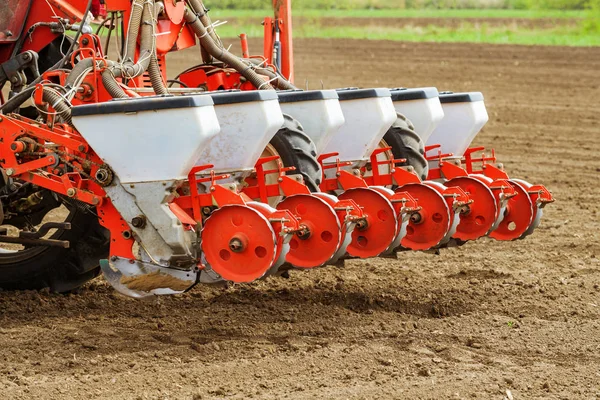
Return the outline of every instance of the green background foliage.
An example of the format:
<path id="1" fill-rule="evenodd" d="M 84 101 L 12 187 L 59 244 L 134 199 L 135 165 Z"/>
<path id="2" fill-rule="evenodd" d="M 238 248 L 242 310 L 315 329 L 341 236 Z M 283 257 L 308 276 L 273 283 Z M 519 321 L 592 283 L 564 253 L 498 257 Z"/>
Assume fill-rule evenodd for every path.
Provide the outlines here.
<path id="1" fill-rule="evenodd" d="M 599 4 L 600 0 L 292 0 L 294 9 L 343 9 L 347 10 L 358 9 L 514 9 L 537 10 L 583 10 Z M 270 4 L 270 0 L 208 0 L 206 4 L 223 9 L 267 9 Z"/>

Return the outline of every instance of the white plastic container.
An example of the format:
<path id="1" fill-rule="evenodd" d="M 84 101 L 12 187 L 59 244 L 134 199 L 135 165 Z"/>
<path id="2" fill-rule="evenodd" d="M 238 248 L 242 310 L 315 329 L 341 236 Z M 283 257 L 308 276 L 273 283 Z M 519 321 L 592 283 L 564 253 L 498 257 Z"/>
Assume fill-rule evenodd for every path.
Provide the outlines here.
<path id="1" fill-rule="evenodd" d="M 395 89 L 391 89 L 392 100 L 396 111 L 407 117 L 413 124 L 416 132 L 425 144 L 443 118 L 444 114 L 439 98 L 438 90 L 434 87 L 425 87 L 427 88 Z"/>
<path id="2" fill-rule="evenodd" d="M 214 101 L 216 114 L 221 128 L 221 133 L 205 147 L 197 161 L 197 165 L 212 164 L 214 172 L 236 172 L 251 171 L 269 142 L 281 127 L 284 122 L 276 91 L 249 91 L 247 92 L 231 92 L 215 93 L 193 97 L 210 97 Z"/>
<path id="3" fill-rule="evenodd" d="M 344 123 L 344 116 L 338 98 L 338 93 L 334 90 L 313 90 L 311 91 L 286 91 L 278 92 L 280 105 L 283 112 L 290 115 L 300 122 L 307 136 L 311 138 L 315 145 L 317 150 L 317 154 L 321 154 L 336 133 Z"/>
<path id="4" fill-rule="evenodd" d="M 440 150 L 444 154 L 451 153 L 456 156 L 462 156 L 478 133 L 488 120 L 488 116 L 484 102 L 483 95 L 479 92 L 472 92 L 468 93 L 462 93 L 440 94 L 440 99 L 444 113 L 444 117 L 427 141 L 426 145 L 441 144 Z"/>
<path id="5" fill-rule="evenodd" d="M 187 96 L 181 97 L 159 96 L 113 100 L 108 102 L 72 107 L 73 124 L 102 160 L 111 167 L 122 183 L 147 182 L 180 179 L 185 178 L 198 159 L 203 148 L 220 130 L 212 99 L 208 96 Z"/>
<path id="6" fill-rule="evenodd" d="M 338 94 L 345 121 L 341 128 L 336 132 L 324 149 L 322 153 L 338 153 L 340 161 L 354 161 L 367 160 L 387 131 L 396 119 L 396 113 L 391 98 L 390 91 L 386 89 L 340 89 Z"/>

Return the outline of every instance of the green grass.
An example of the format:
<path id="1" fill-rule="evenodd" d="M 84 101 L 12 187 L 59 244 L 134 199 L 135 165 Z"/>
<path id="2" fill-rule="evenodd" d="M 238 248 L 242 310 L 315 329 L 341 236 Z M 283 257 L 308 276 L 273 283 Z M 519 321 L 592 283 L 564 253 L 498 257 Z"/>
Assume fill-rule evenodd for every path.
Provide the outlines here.
<path id="1" fill-rule="evenodd" d="M 352 10 L 330 10 L 298 9 L 293 11 L 293 16 L 306 17 L 378 17 L 401 18 L 582 18 L 587 15 L 586 11 L 580 10 L 522 10 L 500 9 L 448 9 L 444 10 L 426 9 Z M 247 17 L 258 18 L 262 18 L 266 16 L 272 16 L 273 12 L 267 9 L 262 10 L 219 9 L 215 7 L 210 13 L 211 18 L 216 19 L 239 18 Z"/>
<path id="2" fill-rule="evenodd" d="M 478 26 L 466 23 L 457 28 L 448 28 L 436 26 L 418 27 L 405 26 L 401 27 L 388 26 L 372 27 L 354 27 L 350 26 L 336 27 L 321 26 L 316 19 L 314 23 L 294 26 L 294 38 L 340 38 L 426 42 L 459 42 L 505 44 L 539 45 L 582 46 L 600 46 L 600 36 L 596 33 L 586 33 L 576 26 L 572 27 L 564 26 L 551 29 L 512 29 L 508 27 L 492 27 L 485 24 Z M 222 37 L 234 37 L 242 31 L 252 37 L 262 37 L 262 26 L 253 24 L 245 25 L 239 26 L 221 26 L 218 31 Z"/>

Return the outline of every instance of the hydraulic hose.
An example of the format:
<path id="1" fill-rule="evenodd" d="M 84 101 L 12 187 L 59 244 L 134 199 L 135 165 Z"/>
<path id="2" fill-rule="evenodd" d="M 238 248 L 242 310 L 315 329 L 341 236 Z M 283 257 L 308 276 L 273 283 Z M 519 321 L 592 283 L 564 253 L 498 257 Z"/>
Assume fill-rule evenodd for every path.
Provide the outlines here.
<path id="1" fill-rule="evenodd" d="M 64 122 L 71 124 L 71 111 L 69 103 L 59 94 L 55 91 L 47 87 L 43 87 L 43 92 L 42 99 L 53 107 Z M 33 87 L 27 88 L 17 94 L 4 104 L 1 110 L 3 114 L 9 114 L 17 109 L 30 98 L 37 87 Z"/>
<path id="2" fill-rule="evenodd" d="M 212 22 L 207 12 L 208 11 L 201 0 L 188 0 L 188 4 L 190 5 L 192 10 L 195 12 L 203 26 L 207 28 L 209 35 L 218 46 L 223 47 L 223 43 L 216 33 L 212 28 L 208 29 L 212 26 Z M 207 63 L 211 63 L 208 60 Z"/>
<path id="3" fill-rule="evenodd" d="M 131 5 L 131 9 L 130 22 L 128 27 L 128 31 L 126 45 L 126 52 L 124 61 L 133 63 L 138 35 L 141 23 L 142 23 L 143 13 L 146 7 L 145 6 L 146 0 L 134 0 Z"/>
<path id="4" fill-rule="evenodd" d="M 261 67 L 256 67 L 255 70 L 258 74 L 263 75 L 268 77 L 270 81 L 274 84 L 277 89 L 284 90 L 295 90 L 299 88 L 297 88 L 282 76 L 278 74 L 267 68 Z M 259 65 L 262 64 L 262 60 L 258 59 L 254 59 L 246 59 L 243 61 L 249 62 L 255 65 Z"/>
<path id="5" fill-rule="evenodd" d="M 148 68 L 148 72 L 150 79 L 154 92 L 158 95 L 163 95 L 170 94 L 164 84 L 161 71 L 158 62 L 156 55 L 152 55 Z"/>
<path id="6" fill-rule="evenodd" d="M 221 46 L 218 45 L 207 32 L 207 28 L 203 25 L 198 16 L 192 12 L 189 8 L 186 8 L 184 15 L 185 21 L 193 30 L 200 40 L 201 45 L 205 48 L 208 53 L 218 60 L 232 67 L 239 72 L 255 86 L 258 90 L 271 90 L 274 88 L 267 82 L 248 65 L 237 57 L 229 52 Z"/>
<path id="7" fill-rule="evenodd" d="M 77 84 L 77 80 L 84 74 L 85 74 L 87 70 L 93 67 L 93 58 L 85 58 L 80 61 L 76 64 L 68 75 L 65 81 L 65 88 L 69 90 L 73 88 Z"/>
<path id="8" fill-rule="evenodd" d="M 106 69 L 101 73 L 102 81 L 103 85 L 110 95 L 114 98 L 130 98 L 121 87 L 110 69 Z"/>
<path id="9" fill-rule="evenodd" d="M 129 79 L 137 77 L 141 75 L 147 70 L 154 51 L 154 33 L 155 21 L 153 17 L 154 2 L 152 0 L 143 2 L 143 7 L 141 19 L 136 21 L 133 12 L 139 9 L 134 7 L 130 26 L 130 31 L 128 32 L 127 51 L 125 60 L 122 65 L 115 66 L 113 70 L 114 76 L 124 77 Z M 134 64 L 133 59 L 135 52 L 137 36 L 141 24 L 141 32 L 140 47 L 138 61 Z M 136 0 L 133 5 L 137 4 Z"/>
<path id="10" fill-rule="evenodd" d="M 71 124 L 71 106 L 62 96 L 52 89 L 44 87 L 42 97 L 43 101 L 48 103 L 55 109 L 57 113 L 65 123 Z"/>
<path id="11" fill-rule="evenodd" d="M 8 114 L 13 112 L 19 108 L 23 103 L 29 99 L 36 88 L 36 86 L 28 87 L 12 97 L 5 103 L 0 107 L 0 111 L 4 114 Z"/>
<path id="12" fill-rule="evenodd" d="M 154 50 L 149 63 L 147 72 L 150 78 L 151 83 L 154 90 L 157 95 L 165 95 L 169 93 L 165 85 L 164 84 L 162 74 L 159 66 L 157 57 L 156 50 Z M 161 1 L 155 2 L 154 9 L 152 25 L 156 24 L 156 19 L 162 12 L 164 8 L 164 5 Z M 156 39 L 153 34 L 153 49 L 156 49 Z"/>

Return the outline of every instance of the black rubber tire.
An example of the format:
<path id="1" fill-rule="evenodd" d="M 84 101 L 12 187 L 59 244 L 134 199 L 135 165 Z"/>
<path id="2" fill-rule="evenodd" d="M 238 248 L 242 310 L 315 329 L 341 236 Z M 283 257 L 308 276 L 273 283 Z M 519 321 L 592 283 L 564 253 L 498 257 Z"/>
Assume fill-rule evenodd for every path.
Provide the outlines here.
<path id="1" fill-rule="evenodd" d="M 99 224 L 98 217 L 91 211 L 73 205 L 69 207 L 69 215 L 64 222 L 71 222 L 71 230 L 58 230 L 51 239 L 68 240 L 71 245 L 68 249 L 57 247 L 32 247 L 16 253 L 0 253 L 0 288 L 7 290 L 37 290 L 47 288 L 54 292 L 71 292 L 100 274 L 99 260 L 108 257 L 110 241 L 108 231 Z M 63 52 L 67 51 L 70 44 L 70 39 L 59 37 L 39 52 L 39 72 L 44 72 L 62 58 L 61 47 Z M 32 107 L 21 108 L 20 113 L 31 118 L 37 117 L 37 111 Z M 31 73 L 27 71 L 28 79 L 33 80 Z"/>
<path id="2" fill-rule="evenodd" d="M 406 162 L 398 165 L 405 165 L 412 166 L 417 174 L 422 180 L 426 180 L 428 172 L 428 163 L 425 157 L 425 147 L 423 142 L 420 137 L 416 133 L 412 124 L 406 117 L 397 112 L 397 118 L 393 125 L 389 129 L 383 138 L 387 145 L 392 148 L 392 153 L 395 159 L 406 159 Z"/>
<path id="3" fill-rule="evenodd" d="M 68 240 L 71 244 L 70 248 L 66 249 L 58 247 L 31 247 L 15 253 L 6 253 L 0 254 L 0 288 L 7 290 L 36 290 L 47 288 L 54 292 L 68 292 L 74 290 L 95 277 L 100 273 L 99 260 L 108 256 L 109 252 L 109 240 L 107 231 L 99 224 L 98 217 L 92 213 L 73 206 L 69 211 L 66 222 L 71 222 L 71 230 L 59 230 L 52 235 L 52 239 Z"/>
<path id="4" fill-rule="evenodd" d="M 304 132 L 300 123 L 289 115 L 284 114 L 284 123 L 282 127 L 273 138 L 270 143 L 278 153 L 284 166 L 287 167 L 294 166 L 296 170 L 287 172 L 288 175 L 301 174 L 304 180 L 305 185 L 309 188 L 311 192 L 318 192 L 322 177 L 322 172 L 321 167 L 316 158 L 317 157 L 316 148 L 313 142 Z"/>

